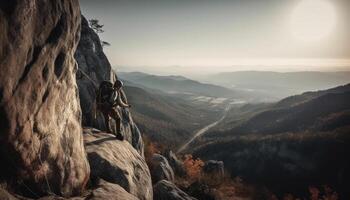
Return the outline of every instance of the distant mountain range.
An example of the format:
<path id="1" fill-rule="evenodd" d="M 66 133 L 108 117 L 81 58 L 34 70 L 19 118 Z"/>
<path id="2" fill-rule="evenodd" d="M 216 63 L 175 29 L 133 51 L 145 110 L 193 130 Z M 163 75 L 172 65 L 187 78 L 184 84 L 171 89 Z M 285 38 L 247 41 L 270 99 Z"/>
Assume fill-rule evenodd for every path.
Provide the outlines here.
<path id="1" fill-rule="evenodd" d="M 146 88 L 161 91 L 165 93 L 178 93 L 192 95 L 201 95 L 211 97 L 241 98 L 248 98 L 253 95 L 247 92 L 236 90 L 229 89 L 225 87 L 211 84 L 207 84 L 192 80 L 182 76 L 162 76 L 152 75 L 144 73 L 138 72 L 122 72 L 117 75 L 122 79 L 126 80 L 130 85 L 142 88 Z"/>
<path id="2" fill-rule="evenodd" d="M 211 75 L 200 78 L 200 81 L 227 87 L 227 88 L 244 90 L 249 91 L 254 91 L 272 99 L 280 99 L 292 95 L 307 91 L 324 89 L 326 88 L 330 88 L 350 82 L 350 71 L 338 72 L 288 72 L 284 73 L 264 71 L 241 71 L 239 72 L 228 72 Z"/>
<path id="3" fill-rule="evenodd" d="M 193 153 L 201 158 L 223 160 L 233 176 L 241 176 L 245 180 L 257 182 L 272 188 L 274 192 L 306 193 L 306 188 L 311 185 L 317 185 L 328 184 L 340 193 L 342 197 L 350 195 L 346 187 L 350 182 L 350 161 L 348 157 L 350 150 L 350 84 L 326 90 L 305 93 L 286 98 L 276 103 L 262 104 L 250 104 L 233 108 L 221 124 L 198 140 Z M 283 186 L 277 183 L 284 182 Z"/>

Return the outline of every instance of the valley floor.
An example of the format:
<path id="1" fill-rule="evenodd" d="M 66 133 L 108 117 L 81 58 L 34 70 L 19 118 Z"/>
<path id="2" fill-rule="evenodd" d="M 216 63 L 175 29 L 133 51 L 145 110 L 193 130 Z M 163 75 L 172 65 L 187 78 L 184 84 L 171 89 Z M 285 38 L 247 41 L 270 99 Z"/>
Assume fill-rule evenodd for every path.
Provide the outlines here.
<path id="1" fill-rule="evenodd" d="M 177 153 L 180 153 L 187 149 L 190 144 L 199 137 L 206 133 L 209 130 L 214 127 L 222 121 L 224 120 L 227 114 L 230 109 L 231 105 L 229 103 L 225 109 L 222 117 L 218 120 L 210 124 L 195 132 L 195 134 L 186 142 L 178 149 Z"/>

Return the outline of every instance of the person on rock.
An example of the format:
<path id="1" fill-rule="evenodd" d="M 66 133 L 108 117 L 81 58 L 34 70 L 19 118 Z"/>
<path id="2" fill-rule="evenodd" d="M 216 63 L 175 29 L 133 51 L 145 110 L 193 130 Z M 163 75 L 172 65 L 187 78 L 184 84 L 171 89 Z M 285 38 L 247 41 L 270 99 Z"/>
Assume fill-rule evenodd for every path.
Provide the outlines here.
<path id="1" fill-rule="evenodd" d="M 124 138 L 121 132 L 121 116 L 117 108 L 118 106 L 124 108 L 129 108 L 132 106 L 131 105 L 124 102 L 122 98 L 122 92 L 123 82 L 119 80 L 116 80 L 114 84 L 112 82 L 108 81 L 102 81 L 100 85 L 96 96 L 96 100 L 97 108 L 103 115 L 105 120 L 105 124 L 107 129 L 107 132 L 112 133 L 112 131 L 110 125 L 110 117 L 115 120 L 117 129 L 116 132 L 116 138 L 120 140 L 123 140 Z"/>

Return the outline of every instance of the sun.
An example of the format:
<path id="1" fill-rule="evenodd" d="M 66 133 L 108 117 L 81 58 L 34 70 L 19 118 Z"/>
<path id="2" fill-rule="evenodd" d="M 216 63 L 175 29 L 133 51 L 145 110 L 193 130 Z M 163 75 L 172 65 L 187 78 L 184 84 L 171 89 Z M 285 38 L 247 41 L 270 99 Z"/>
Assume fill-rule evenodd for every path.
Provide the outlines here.
<path id="1" fill-rule="evenodd" d="M 292 12 L 291 19 L 291 30 L 294 36 L 298 39 L 305 41 L 317 41 L 322 39 L 328 36 L 334 30 L 336 23 L 336 18 L 337 18 L 334 6 L 330 1 L 326 0 L 301 0 L 299 4 L 295 8 Z"/>

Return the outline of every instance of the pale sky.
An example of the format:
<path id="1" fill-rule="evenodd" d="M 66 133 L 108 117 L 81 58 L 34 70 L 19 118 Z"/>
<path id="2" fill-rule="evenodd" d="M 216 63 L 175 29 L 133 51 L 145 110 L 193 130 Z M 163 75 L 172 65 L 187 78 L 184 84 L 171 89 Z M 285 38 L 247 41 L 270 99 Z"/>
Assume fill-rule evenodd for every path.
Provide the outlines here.
<path id="1" fill-rule="evenodd" d="M 104 26 L 105 32 L 99 36 L 112 45 L 104 49 L 112 65 L 128 71 L 148 69 L 152 68 L 161 70 L 184 69 L 189 71 L 202 70 L 214 71 L 259 70 L 293 71 L 302 70 L 322 70 L 326 71 L 335 70 L 350 70 L 350 17 L 350 0 L 224 0 L 81 0 L 82 14 L 89 18 L 97 18 Z"/>

